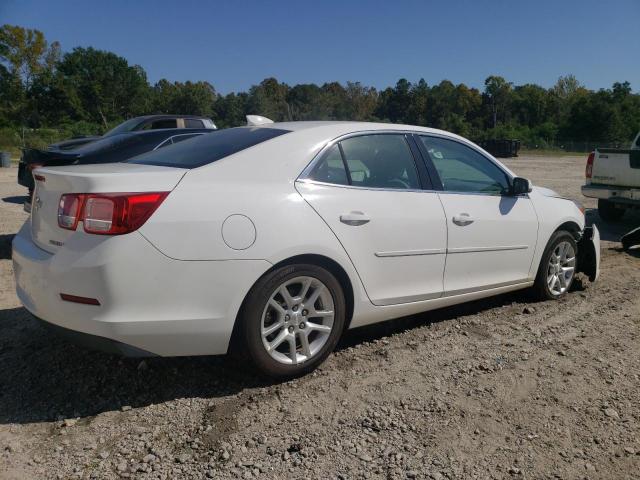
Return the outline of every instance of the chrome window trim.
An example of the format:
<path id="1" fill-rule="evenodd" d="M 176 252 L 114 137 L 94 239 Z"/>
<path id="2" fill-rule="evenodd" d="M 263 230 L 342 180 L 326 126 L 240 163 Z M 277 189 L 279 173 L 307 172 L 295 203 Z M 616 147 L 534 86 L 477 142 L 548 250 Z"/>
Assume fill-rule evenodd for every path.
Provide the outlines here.
<path id="1" fill-rule="evenodd" d="M 364 130 L 356 132 L 351 132 L 337 137 L 327 142 L 313 158 L 301 173 L 295 180 L 306 183 L 336 187 L 366 190 L 402 192 L 433 192 L 443 194 L 476 195 L 521 198 L 529 198 L 528 194 L 524 194 L 515 196 L 497 193 L 470 192 L 428 189 L 396 189 L 373 187 L 366 187 L 350 185 L 343 185 L 319 181 L 309 178 L 309 176 L 317 164 L 323 159 L 326 152 L 334 145 L 346 139 L 359 136 L 365 136 L 377 134 L 391 134 L 408 135 L 429 136 L 441 138 L 459 143 L 473 150 L 492 163 L 511 181 L 515 178 L 502 166 L 471 143 L 462 142 L 458 139 L 443 133 L 427 132 L 404 129 L 399 130 L 391 129 L 384 129 L 380 130 Z M 415 162 L 420 159 L 414 159 Z"/>
<path id="2" fill-rule="evenodd" d="M 427 192 L 434 193 L 440 193 L 434 190 L 414 189 L 395 189 L 391 188 L 371 187 L 356 186 L 352 185 L 337 184 L 328 182 L 324 182 L 311 179 L 307 178 L 299 178 L 294 181 L 299 183 L 339 188 L 343 188 L 359 190 L 384 191 L 393 192 L 423 193 Z"/>
<path id="3" fill-rule="evenodd" d="M 153 149 L 154 151 L 160 148 L 166 143 L 170 141 L 173 143 L 173 138 L 179 137 L 182 136 L 191 136 L 193 137 L 206 134 L 204 133 L 206 132 L 193 132 L 189 133 L 185 133 L 173 135 L 167 138 L 159 144 Z"/>
<path id="4" fill-rule="evenodd" d="M 307 178 L 299 178 L 294 181 L 298 183 L 324 186 L 338 188 L 343 188 L 359 190 L 398 192 L 423 193 L 430 193 L 458 195 L 490 196 L 512 198 L 529 198 L 529 194 L 511 195 L 496 194 L 477 192 L 462 192 L 446 191 L 430 189 L 397 189 L 373 187 L 367 187 L 339 184 L 319 181 Z"/>

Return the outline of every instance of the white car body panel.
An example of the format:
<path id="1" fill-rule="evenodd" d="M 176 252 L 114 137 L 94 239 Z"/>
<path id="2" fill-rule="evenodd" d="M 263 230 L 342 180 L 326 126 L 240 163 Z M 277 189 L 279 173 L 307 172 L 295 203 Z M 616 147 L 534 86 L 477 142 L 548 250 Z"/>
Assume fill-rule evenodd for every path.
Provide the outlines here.
<path id="1" fill-rule="evenodd" d="M 584 227 L 584 217 L 574 203 L 538 189 L 514 201 L 500 197 L 453 195 L 431 191 L 392 191 L 321 185 L 300 179 L 301 174 L 328 143 L 346 134 L 385 131 L 433 133 L 465 143 L 491 158 L 487 153 L 457 135 L 420 127 L 349 122 L 297 122 L 270 124 L 260 128 L 280 128 L 292 131 L 194 170 L 131 164 L 94 165 L 40 169 L 35 171 L 46 179 L 39 189 L 42 204 L 13 240 L 13 257 L 18 295 L 28 311 L 54 325 L 122 342 L 148 352 L 162 356 L 225 354 L 243 300 L 255 282 L 275 265 L 301 255 L 321 257 L 340 266 L 353 290 L 351 328 L 523 288 L 532 285 L 543 250 L 554 230 L 568 221 L 580 232 Z M 61 193 L 139 192 L 166 191 L 171 192 L 140 230 L 121 236 L 100 236 L 57 228 L 57 206 Z M 371 218 L 368 224 L 354 227 L 340 222 L 340 215 L 362 210 Z M 61 301 L 60 293 L 99 299 L 100 307 Z M 465 211 L 474 217 L 473 225 L 462 227 L 451 224 L 452 216 Z"/>
<path id="2" fill-rule="evenodd" d="M 54 324 L 76 331 L 113 339 L 161 356 L 222 354 L 226 352 L 237 312 L 247 292 L 255 280 L 272 266 L 266 260 L 244 261 L 190 262 L 175 261 L 161 254 L 138 233 L 112 237 L 81 235 L 71 237 L 59 252 L 51 254 L 37 247 L 30 239 L 30 225 L 27 221 L 15 238 L 13 248 L 17 294 L 24 306 L 36 316 Z M 61 301 L 60 292 L 96 298 L 102 303 L 99 307 Z"/>
<path id="3" fill-rule="evenodd" d="M 480 195 L 453 193 L 441 193 L 440 197 L 447 217 L 448 235 L 447 260 L 444 282 L 445 292 L 450 295 L 481 289 L 523 282 L 530 278 L 529 273 L 537 241 L 537 217 L 531 201 L 527 196 L 509 197 L 494 195 Z M 454 221 L 457 216 L 465 216 L 473 223 L 459 225 Z"/>
<path id="4" fill-rule="evenodd" d="M 379 189 L 348 188 L 330 185 L 322 185 L 310 182 L 297 182 L 297 188 L 305 199 L 325 221 L 337 236 L 359 273 L 369 297 L 375 305 L 386 305 L 411 302 L 441 297 L 443 290 L 442 278 L 445 263 L 447 240 L 447 231 L 444 213 L 437 193 L 424 191 L 409 191 L 401 192 Z M 360 225 L 350 225 L 342 222 L 340 218 L 350 214 L 355 215 L 356 221 L 360 213 L 367 223 Z"/>

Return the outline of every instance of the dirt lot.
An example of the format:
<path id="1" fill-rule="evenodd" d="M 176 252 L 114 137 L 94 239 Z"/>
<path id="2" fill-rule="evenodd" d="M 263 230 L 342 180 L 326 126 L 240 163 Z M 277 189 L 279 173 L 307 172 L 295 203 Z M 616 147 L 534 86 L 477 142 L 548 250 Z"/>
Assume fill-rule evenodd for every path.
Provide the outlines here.
<path id="1" fill-rule="evenodd" d="M 416 478 L 615 479 L 640 477 L 640 254 L 623 253 L 615 241 L 620 233 L 640 224 L 638 214 L 614 229 L 601 223 L 604 241 L 601 278 L 597 285 L 581 284 L 562 302 L 530 303 L 521 292 L 349 332 L 334 355 L 316 373 L 288 383 L 270 384 L 223 358 L 201 358 L 132 360 L 86 351 L 49 336 L 20 306 L 14 292 L 9 241 L 25 218 L 15 197 L 23 192 L 15 184 L 16 169 L 0 170 L 0 478 L 300 478 Z M 585 158 L 524 157 L 505 162 L 522 176 L 579 200 Z M 591 211 L 588 219 L 600 223 L 596 213 Z"/>

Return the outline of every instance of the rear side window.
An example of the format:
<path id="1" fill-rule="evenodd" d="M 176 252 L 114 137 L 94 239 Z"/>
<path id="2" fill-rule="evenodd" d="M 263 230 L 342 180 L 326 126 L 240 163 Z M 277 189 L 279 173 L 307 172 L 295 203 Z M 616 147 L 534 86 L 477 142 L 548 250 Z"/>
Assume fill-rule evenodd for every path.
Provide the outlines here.
<path id="1" fill-rule="evenodd" d="M 310 178 L 316 181 L 327 183 L 342 185 L 349 185 L 347 174 L 338 144 L 334 144 L 329 150 L 321 161 L 311 174 Z"/>
<path id="2" fill-rule="evenodd" d="M 378 188 L 403 190 L 410 189 L 421 189 L 413 156 L 404 135 L 394 134 L 375 134 L 358 136 L 345 139 L 331 148 L 310 174 L 309 178 L 327 183 L 358 186 L 368 188 Z"/>
<path id="3" fill-rule="evenodd" d="M 160 120 L 157 120 L 146 126 L 142 129 L 162 129 L 177 128 L 177 121 L 174 119 L 164 119 Z"/>
<path id="4" fill-rule="evenodd" d="M 191 169 L 206 165 L 261 143 L 289 132 L 289 130 L 259 127 L 240 127 L 217 131 L 203 135 L 188 142 L 182 142 L 146 153 L 129 160 L 128 163 L 175 167 Z"/>
<path id="5" fill-rule="evenodd" d="M 190 119 L 186 118 L 188 119 L 184 119 L 184 122 L 185 128 L 204 128 L 204 126 L 202 120 L 196 119 Z"/>

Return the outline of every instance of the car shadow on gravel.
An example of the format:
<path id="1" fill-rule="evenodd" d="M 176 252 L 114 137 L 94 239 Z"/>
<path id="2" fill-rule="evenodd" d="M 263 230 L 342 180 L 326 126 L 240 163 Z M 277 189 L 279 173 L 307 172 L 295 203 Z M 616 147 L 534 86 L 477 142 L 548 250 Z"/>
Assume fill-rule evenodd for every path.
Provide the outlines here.
<path id="1" fill-rule="evenodd" d="M 197 357 L 132 359 L 92 351 L 73 345 L 53 335 L 30 315 L 24 308 L 0 310 L 0 423 L 30 423 L 93 416 L 102 412 L 141 407 L 181 398 L 210 398 L 225 397 L 250 389 L 274 385 L 278 382 L 257 375 L 238 359 L 226 357 Z M 341 350 L 426 325 L 478 314 L 491 309 L 509 306 L 520 312 L 530 300 L 526 291 L 519 291 L 419 314 L 347 331 L 336 348 Z"/>
<path id="2" fill-rule="evenodd" d="M 0 423 L 30 423 L 91 416 L 104 412 L 146 406 L 180 398 L 211 398 L 229 396 L 246 389 L 269 385 L 268 380 L 262 379 L 240 364 L 224 357 L 155 358 L 141 359 L 126 358 L 83 349 L 51 335 L 49 331 L 30 316 L 24 308 L 0 310 Z"/>
<path id="3" fill-rule="evenodd" d="M 362 327 L 347 331 L 341 340 L 336 350 L 349 348 L 364 342 L 370 342 L 386 336 L 399 334 L 412 329 L 449 320 L 458 319 L 468 316 L 480 314 L 484 311 L 507 306 L 515 305 L 517 310 L 523 308 L 525 303 L 533 302 L 527 290 L 509 293 L 430 311 Z M 579 284 L 576 289 L 582 289 Z"/>
<path id="4" fill-rule="evenodd" d="M 0 260 L 11 259 L 12 241 L 15 235 L 13 234 L 0 234 Z"/>
<path id="5" fill-rule="evenodd" d="M 596 224 L 600 233 L 601 239 L 605 241 L 619 242 L 621 237 L 628 232 L 640 226 L 640 211 L 627 211 L 622 219 L 616 222 L 604 222 L 599 216 L 596 209 L 587 209 L 585 213 L 586 217 L 586 223 L 589 225 Z"/>
<path id="6" fill-rule="evenodd" d="M 2 198 L 2 201 L 7 203 L 18 204 L 22 204 L 27 200 L 28 196 L 24 195 L 20 196 L 11 196 Z"/>

